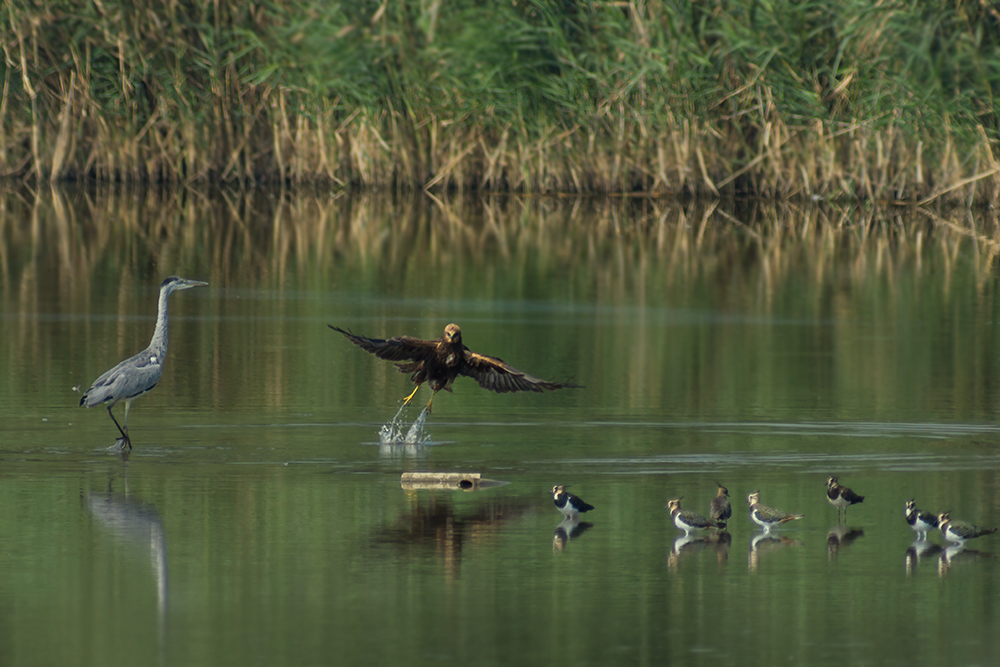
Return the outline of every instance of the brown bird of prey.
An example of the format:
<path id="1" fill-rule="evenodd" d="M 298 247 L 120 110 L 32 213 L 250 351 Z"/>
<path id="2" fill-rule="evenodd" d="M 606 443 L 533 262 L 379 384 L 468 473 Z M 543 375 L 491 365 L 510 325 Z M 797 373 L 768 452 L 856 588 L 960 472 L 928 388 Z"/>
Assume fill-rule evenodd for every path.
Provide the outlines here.
<path id="1" fill-rule="evenodd" d="M 440 338 L 433 340 L 423 340 L 407 336 L 398 336 L 387 339 L 379 339 L 356 335 L 351 332 L 332 325 L 327 326 L 348 338 L 351 342 L 379 358 L 395 362 L 401 373 L 412 373 L 411 379 L 416 385 L 412 393 L 404 399 L 404 405 L 409 404 L 422 383 L 428 382 L 433 392 L 426 406 L 429 413 L 434 396 L 440 390 L 452 391 L 451 386 L 456 377 L 461 375 L 473 378 L 485 389 L 500 393 L 523 391 L 539 392 L 564 388 L 575 388 L 579 385 L 541 380 L 510 366 L 501 359 L 473 352 L 463 345 L 460 327 L 455 324 L 448 324 Z"/>

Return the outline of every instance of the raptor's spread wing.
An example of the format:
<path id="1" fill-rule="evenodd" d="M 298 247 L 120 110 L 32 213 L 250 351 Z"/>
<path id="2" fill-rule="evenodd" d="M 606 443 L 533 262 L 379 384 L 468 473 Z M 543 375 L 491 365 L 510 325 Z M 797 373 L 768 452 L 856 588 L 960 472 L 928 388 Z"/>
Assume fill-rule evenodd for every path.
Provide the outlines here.
<path id="1" fill-rule="evenodd" d="M 465 350 L 465 363 L 460 366 L 459 373 L 465 376 L 474 378 L 482 388 L 500 393 L 523 391 L 530 391 L 539 392 L 577 386 L 565 383 L 546 381 L 527 374 L 509 365 L 501 359 Z"/>
<path id="2" fill-rule="evenodd" d="M 388 339 L 371 338 L 354 334 L 347 330 L 341 329 L 332 325 L 327 325 L 332 329 L 346 336 L 351 342 L 381 359 L 393 361 L 418 360 L 426 358 L 436 349 L 437 341 L 428 341 L 406 336 L 399 336 Z"/>

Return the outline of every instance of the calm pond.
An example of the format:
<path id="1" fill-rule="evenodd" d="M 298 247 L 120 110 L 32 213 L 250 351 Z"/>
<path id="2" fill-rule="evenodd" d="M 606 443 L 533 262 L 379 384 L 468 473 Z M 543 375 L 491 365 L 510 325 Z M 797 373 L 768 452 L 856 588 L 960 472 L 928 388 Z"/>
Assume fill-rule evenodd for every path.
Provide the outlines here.
<path id="1" fill-rule="evenodd" d="M 993 665 L 1000 662 L 1000 534 L 943 551 L 940 533 L 921 545 L 904 519 L 904 501 L 984 526 L 1000 527 L 1000 342 L 996 222 L 965 213 L 881 211 L 831 205 L 812 209 L 754 203 L 707 205 L 636 199 L 355 197 L 279 192 L 44 191 L 0 191 L 0 402 L 0 665 L 191 665 L 458 664 L 497 665 Z M 466 377 L 438 396 L 417 445 L 381 445 L 379 433 L 413 387 L 408 378 L 327 328 L 329 323 L 371 336 L 438 337 L 449 321 L 461 325 L 465 344 L 545 379 L 569 380 L 585 387 L 538 394 L 493 394 Z M 135 449 L 126 459 L 108 450 L 118 432 L 103 408 L 80 409 L 80 395 L 100 373 L 148 345 L 160 282 L 171 274 L 211 283 L 170 297 L 170 355 L 157 388 L 134 403 L 128 421 Z M 665 500 L 683 495 L 683 507 L 706 514 L 718 481 L 730 489 L 734 514 L 724 535 L 685 543 L 664 509 Z M 470 471 L 507 484 L 470 492 L 402 488 L 402 472 Z M 764 503 L 806 516 L 764 537 L 749 517 L 745 497 L 759 488 Z M 560 483 L 596 507 L 568 534 L 548 493 Z M 824 490 L 831 474 L 865 497 L 841 526 Z M 423 386 L 404 418 L 412 423 L 431 391 Z"/>

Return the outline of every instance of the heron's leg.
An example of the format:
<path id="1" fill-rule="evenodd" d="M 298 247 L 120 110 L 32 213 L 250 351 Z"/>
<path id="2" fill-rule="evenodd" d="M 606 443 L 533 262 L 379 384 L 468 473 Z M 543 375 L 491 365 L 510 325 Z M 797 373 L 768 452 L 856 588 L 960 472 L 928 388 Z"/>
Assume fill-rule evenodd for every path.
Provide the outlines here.
<path id="1" fill-rule="evenodd" d="M 112 406 L 108 406 L 108 412 L 122 436 L 122 441 L 123 449 L 126 445 L 128 449 L 132 448 L 131 442 L 128 434 L 127 425 L 127 419 L 131 401 L 126 401 L 125 406 L 124 427 L 118 423 L 111 410 Z"/>
<path id="2" fill-rule="evenodd" d="M 122 429 L 121 425 L 117 421 L 112 412 L 112 407 L 114 406 L 109 405 L 107 409 L 109 415 L 112 419 L 116 426 L 120 432 L 124 441 L 128 443 L 128 436 L 126 431 Z M 127 408 L 126 413 L 127 415 Z"/>
<path id="3" fill-rule="evenodd" d="M 132 449 L 130 438 L 128 434 L 128 427 L 127 422 L 130 408 L 132 400 L 125 400 L 125 413 L 123 423 L 123 427 L 125 436 L 125 440 L 127 445 L 130 450 Z"/>
<path id="4" fill-rule="evenodd" d="M 405 406 L 409 404 L 419 389 L 420 385 L 418 383 L 412 392 L 404 399 L 403 404 Z"/>

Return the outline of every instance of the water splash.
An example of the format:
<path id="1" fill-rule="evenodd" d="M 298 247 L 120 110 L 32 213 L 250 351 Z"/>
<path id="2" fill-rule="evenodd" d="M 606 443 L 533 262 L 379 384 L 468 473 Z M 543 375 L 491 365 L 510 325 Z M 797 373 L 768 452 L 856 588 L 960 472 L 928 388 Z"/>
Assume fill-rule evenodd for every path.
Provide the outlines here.
<path id="1" fill-rule="evenodd" d="M 430 434 L 423 431 L 428 414 L 426 405 L 421 411 L 416 420 L 410 426 L 403 418 L 403 414 L 407 406 L 403 404 L 390 422 L 382 426 L 379 432 L 380 445 L 418 445 L 426 443 L 430 438 Z"/>

